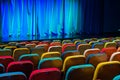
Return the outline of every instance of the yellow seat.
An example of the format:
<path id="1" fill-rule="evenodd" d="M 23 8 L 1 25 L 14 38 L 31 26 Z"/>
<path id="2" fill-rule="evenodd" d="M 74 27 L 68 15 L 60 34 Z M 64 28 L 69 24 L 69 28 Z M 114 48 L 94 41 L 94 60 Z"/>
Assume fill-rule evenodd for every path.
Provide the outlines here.
<path id="1" fill-rule="evenodd" d="M 13 57 L 15 60 L 16 62 L 18 60 L 21 55 L 25 54 L 29 54 L 30 52 L 31 51 L 27 48 L 16 48 L 13 52 Z"/>
<path id="2" fill-rule="evenodd" d="M 117 47 L 117 44 L 114 42 L 107 42 L 104 44 L 104 48 L 111 47 Z"/>
<path id="3" fill-rule="evenodd" d="M 45 52 L 47 53 L 43 53 L 41 57 L 41 59 L 46 58 L 59 57 L 60 57 L 61 54 L 58 52 Z"/>
<path id="4" fill-rule="evenodd" d="M 112 80 L 114 77 L 115 76 L 119 74 L 120 74 L 120 62 L 118 61 L 111 61 L 109 62 L 103 62 L 98 64 L 95 70 L 94 77 L 93 75 L 93 80 L 98 80 L 96 79 L 101 80 Z"/>
<path id="5" fill-rule="evenodd" d="M 76 55 L 74 56 L 70 56 L 66 57 L 66 59 L 64 61 L 63 65 L 62 72 L 64 72 L 64 74 L 65 74 L 69 67 L 76 65 L 85 64 L 85 57 L 82 55 Z"/>

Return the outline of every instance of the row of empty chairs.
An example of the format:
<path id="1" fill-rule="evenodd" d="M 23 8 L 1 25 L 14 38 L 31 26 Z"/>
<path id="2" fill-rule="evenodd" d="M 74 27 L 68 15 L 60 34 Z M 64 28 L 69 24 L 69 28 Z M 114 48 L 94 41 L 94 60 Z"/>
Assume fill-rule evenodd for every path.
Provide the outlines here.
<path id="1" fill-rule="evenodd" d="M 99 63 L 97 67 L 96 68 L 91 64 L 84 64 L 71 66 L 67 71 L 64 76 L 64 79 L 62 79 L 62 72 L 57 68 L 47 68 L 35 70 L 30 73 L 29 74 L 31 75 L 28 77 L 25 75 L 29 72 L 30 72 L 29 69 L 30 71 L 29 67 L 27 67 L 28 69 L 24 69 L 23 71 L 22 67 L 23 68 L 22 66 L 21 70 L 14 71 L 16 69 L 12 69 L 14 70 L 10 72 L 5 73 L 1 73 L 0 76 L 0 80 L 110 80 L 114 79 L 115 80 L 119 80 L 120 78 L 118 76 L 120 73 L 120 62 L 118 61 L 113 61 L 109 62 L 105 62 Z M 25 73 L 26 71 L 27 73 Z M 17 69 L 17 66 L 16 67 Z"/>
<path id="2" fill-rule="evenodd" d="M 16 80 L 17 76 L 18 77 L 20 78 L 17 80 L 98 80 L 96 79 L 103 80 L 112 80 L 114 77 L 114 80 L 117 80 L 120 73 L 120 62 L 119 56 L 120 54 L 119 49 L 120 49 L 114 39 L 110 39 L 100 40 L 99 41 L 95 38 L 91 39 L 85 39 L 82 43 L 80 39 L 74 39 L 73 41 L 69 40 L 63 41 L 57 40 L 53 40 L 53 42 L 45 41 L 43 41 L 43 43 L 39 41 L 24 42 L 19 43 L 23 46 L 18 46 L 18 42 L 16 46 L 16 42 L 12 42 L 8 43 L 10 45 L 2 45 L 1 49 L 0 62 L 0 80 Z M 35 46 L 39 44 L 43 46 L 36 49 L 44 49 L 43 52 L 39 50 L 38 51 L 39 53 L 34 52 Z M 9 53 L 7 53 L 3 54 L 3 52 L 1 52 L 5 50 L 11 51 L 11 55 L 5 55 Z M 102 47 L 95 47 L 95 44 L 99 43 L 101 45 L 101 41 L 102 43 Z M 55 49 L 49 52 L 49 51 L 51 47 L 54 47 Z M 21 53 L 22 51 L 18 49 L 24 49 L 23 53 Z M 81 45 L 85 45 L 82 49 Z M 17 52 L 15 56 L 15 51 Z M 32 47 L 30 46 L 32 43 Z M 48 46 L 44 46 L 44 44 L 46 45 Z M 56 47 L 60 47 L 58 48 L 56 49 Z M 110 74 L 108 73 L 113 72 Z M 119 41 L 119 40 L 115 40 L 117 41 Z M 53 43 L 55 42 L 56 44 Z M 11 47 L 12 45 L 12 49 Z M 60 48 L 60 52 L 59 50 Z"/>

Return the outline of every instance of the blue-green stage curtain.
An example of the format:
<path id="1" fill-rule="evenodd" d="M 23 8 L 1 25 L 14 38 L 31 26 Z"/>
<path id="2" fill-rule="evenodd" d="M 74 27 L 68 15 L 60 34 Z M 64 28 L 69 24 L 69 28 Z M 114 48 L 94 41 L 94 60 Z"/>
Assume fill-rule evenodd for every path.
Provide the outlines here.
<path id="1" fill-rule="evenodd" d="M 103 16 L 104 10 L 103 6 L 104 2 L 103 0 L 0 0 L 0 21 L 2 37 L 17 36 L 31 36 L 35 35 L 44 36 L 50 36 L 69 35 L 74 35 L 79 34 L 77 35 L 84 34 L 98 34 L 102 32 L 103 20 Z"/>

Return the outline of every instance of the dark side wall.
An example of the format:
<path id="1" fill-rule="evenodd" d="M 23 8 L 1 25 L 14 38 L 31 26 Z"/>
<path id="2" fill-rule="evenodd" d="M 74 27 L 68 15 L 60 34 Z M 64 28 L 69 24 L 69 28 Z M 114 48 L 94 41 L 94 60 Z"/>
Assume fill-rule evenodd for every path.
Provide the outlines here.
<path id="1" fill-rule="evenodd" d="M 120 33 L 120 0 L 104 0 L 104 25 L 103 32 L 109 33 L 107 32 L 114 33 L 112 32 L 116 33 L 114 32 Z"/>

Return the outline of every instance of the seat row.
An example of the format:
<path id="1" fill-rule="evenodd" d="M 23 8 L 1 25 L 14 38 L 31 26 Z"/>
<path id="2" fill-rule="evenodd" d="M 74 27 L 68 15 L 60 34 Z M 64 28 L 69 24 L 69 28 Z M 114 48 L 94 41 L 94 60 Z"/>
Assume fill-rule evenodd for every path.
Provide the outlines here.
<path id="1" fill-rule="evenodd" d="M 10 72 L 4 73 L 0 73 L 0 80 L 119 80 L 120 78 L 118 75 L 120 75 L 120 62 L 118 61 L 103 62 L 98 64 L 96 68 L 91 64 L 84 64 L 74 65 L 69 68 L 66 73 L 62 73 L 58 68 L 47 68 L 35 70 L 31 71 L 30 69 L 30 65 L 29 64 L 31 63 L 28 61 L 24 61 L 22 64 L 13 68 L 11 68 L 11 72 L 9 69 Z M 30 76 L 27 75 L 29 72 Z M 27 66 L 28 64 L 29 66 Z"/>

